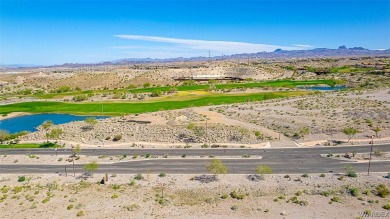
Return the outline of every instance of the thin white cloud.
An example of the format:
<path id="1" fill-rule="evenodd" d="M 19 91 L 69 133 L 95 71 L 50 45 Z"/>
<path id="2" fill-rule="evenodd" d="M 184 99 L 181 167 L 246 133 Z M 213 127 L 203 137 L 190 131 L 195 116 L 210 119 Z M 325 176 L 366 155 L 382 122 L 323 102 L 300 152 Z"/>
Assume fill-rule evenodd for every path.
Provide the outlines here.
<path id="1" fill-rule="evenodd" d="M 315 47 L 311 45 L 299 44 L 293 44 L 293 46 L 298 47 L 310 49 L 310 48 L 314 48 Z"/>
<path id="2" fill-rule="evenodd" d="M 213 41 L 203 40 L 189 39 L 171 38 L 154 36 L 132 35 L 113 35 L 116 37 L 123 39 L 144 41 L 165 43 L 169 43 L 181 48 L 186 49 L 201 50 L 206 51 L 210 50 L 214 52 L 222 53 L 226 54 L 243 53 L 251 53 L 262 52 L 264 51 L 269 52 L 273 51 L 277 49 L 290 50 L 299 50 L 311 48 L 313 46 L 296 44 L 292 46 L 285 46 L 265 44 L 259 44 L 242 42 L 226 41 Z"/>
<path id="3" fill-rule="evenodd" d="M 131 45 L 129 46 L 114 46 L 109 48 L 116 49 L 140 49 L 144 47 L 139 46 Z"/>

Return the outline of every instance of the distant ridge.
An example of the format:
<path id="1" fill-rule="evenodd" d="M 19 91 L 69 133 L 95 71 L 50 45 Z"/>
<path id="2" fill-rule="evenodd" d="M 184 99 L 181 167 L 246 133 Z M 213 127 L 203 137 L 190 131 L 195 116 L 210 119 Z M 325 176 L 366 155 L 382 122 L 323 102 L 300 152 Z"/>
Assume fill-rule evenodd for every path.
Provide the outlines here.
<path id="1" fill-rule="evenodd" d="M 390 49 L 382 50 L 370 50 L 362 47 L 358 47 L 348 48 L 345 46 L 341 46 L 337 49 L 317 48 L 310 50 L 290 50 L 290 51 L 279 49 L 274 50 L 276 51 L 270 52 L 247 53 L 219 56 L 215 56 L 211 57 L 211 60 L 226 60 L 249 59 L 247 58 L 256 59 L 271 59 L 306 58 L 336 57 L 366 56 L 390 56 Z M 175 58 L 158 59 L 148 58 L 127 58 L 105 62 L 98 63 L 98 64 L 107 65 L 111 64 L 114 65 L 139 64 L 146 63 L 162 63 L 169 62 L 192 61 L 208 61 L 210 57 L 203 56 L 198 57 L 194 57 L 186 58 L 181 57 Z"/>
<path id="2" fill-rule="evenodd" d="M 317 48 L 309 50 L 288 50 L 276 49 L 275 51 L 271 52 L 246 53 L 220 56 L 216 56 L 210 57 L 211 60 L 223 60 L 254 59 L 280 59 L 303 58 L 343 57 L 361 56 L 390 56 L 390 49 L 380 50 L 371 50 L 361 47 L 348 48 L 345 46 L 341 46 L 337 49 L 321 48 Z M 60 65 L 49 66 L 51 67 L 80 67 L 89 66 L 112 65 L 144 64 L 147 63 L 161 63 L 178 62 L 201 61 L 208 61 L 209 57 L 200 56 L 198 57 L 183 58 L 183 57 L 159 59 L 149 58 L 127 58 L 109 61 L 105 61 L 97 63 L 67 63 Z M 18 65 L 0 65 L 0 69 L 9 68 L 17 68 L 36 67 L 38 66 Z"/>

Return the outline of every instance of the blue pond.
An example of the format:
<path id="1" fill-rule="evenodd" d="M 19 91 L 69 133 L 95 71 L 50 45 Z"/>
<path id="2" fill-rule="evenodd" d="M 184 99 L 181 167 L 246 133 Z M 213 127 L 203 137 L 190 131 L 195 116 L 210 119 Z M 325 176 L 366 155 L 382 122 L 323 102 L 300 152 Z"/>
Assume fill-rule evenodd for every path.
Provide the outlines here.
<path id="1" fill-rule="evenodd" d="M 298 88 L 310 90 L 327 91 L 331 91 L 347 89 L 347 87 L 345 86 L 336 86 L 332 87 L 328 86 L 299 86 Z"/>
<path id="2" fill-rule="evenodd" d="M 87 118 L 92 116 L 79 116 L 67 114 L 35 114 L 33 115 L 28 115 L 11 118 L 3 120 L 0 120 L 0 129 L 5 130 L 11 133 L 14 133 L 22 131 L 29 131 L 31 132 L 36 131 L 36 127 L 42 124 L 44 121 L 49 120 L 53 121 L 53 123 L 57 125 L 66 123 L 74 121 L 81 121 Z M 103 116 L 94 116 L 98 119 L 107 118 Z"/>

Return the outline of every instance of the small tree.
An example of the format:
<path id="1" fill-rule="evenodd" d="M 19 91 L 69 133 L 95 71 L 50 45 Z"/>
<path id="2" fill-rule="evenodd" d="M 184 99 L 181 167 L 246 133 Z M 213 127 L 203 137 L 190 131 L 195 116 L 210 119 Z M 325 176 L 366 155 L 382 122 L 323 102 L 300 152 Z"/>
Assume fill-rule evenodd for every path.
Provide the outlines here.
<path id="1" fill-rule="evenodd" d="M 86 124 L 87 123 L 89 128 L 91 129 L 95 128 L 94 127 L 98 122 L 95 117 L 89 117 L 85 119 Z"/>
<path id="2" fill-rule="evenodd" d="M 308 127 L 304 127 L 299 131 L 302 137 L 304 138 L 306 135 L 310 134 L 310 129 Z"/>
<path id="3" fill-rule="evenodd" d="M 81 148 L 79 144 L 77 144 L 72 150 L 73 155 L 71 156 L 76 157 L 76 154 L 79 154 L 81 152 Z"/>
<path id="4" fill-rule="evenodd" d="M 267 165 L 259 165 L 256 170 L 256 172 L 262 177 L 260 178 L 264 178 L 264 174 L 272 174 L 272 169 Z"/>
<path id="5" fill-rule="evenodd" d="M 257 138 L 260 139 L 264 139 L 263 134 L 259 131 L 255 131 L 255 133 L 254 133 Z"/>
<path id="6" fill-rule="evenodd" d="M 173 93 L 177 93 L 178 89 L 174 87 L 170 88 L 169 87 L 168 93 L 172 94 Z"/>
<path id="7" fill-rule="evenodd" d="M 47 135 L 49 135 L 48 138 L 55 139 L 57 142 L 58 140 L 63 133 L 63 130 L 60 128 L 54 128 L 56 129 L 52 129 L 50 133 Z"/>
<path id="8" fill-rule="evenodd" d="M 355 134 L 359 133 L 359 131 L 358 130 L 351 127 L 348 127 L 343 129 L 343 133 L 348 136 L 348 143 Z"/>
<path id="9" fill-rule="evenodd" d="M 376 137 L 378 137 L 378 133 L 382 130 L 380 127 L 375 127 L 372 129 L 375 133 Z"/>
<path id="10" fill-rule="evenodd" d="M 215 158 L 211 160 L 210 164 L 206 166 L 207 170 L 216 176 L 219 174 L 226 174 L 227 172 L 227 168 L 220 159 L 215 159 Z"/>
<path id="11" fill-rule="evenodd" d="M 356 178 L 357 176 L 357 174 L 353 167 L 350 165 L 348 165 L 346 166 L 345 167 L 346 174 L 349 178 L 350 177 Z"/>
<path id="12" fill-rule="evenodd" d="M 99 168 L 99 164 L 95 161 L 93 161 L 83 166 L 83 168 L 84 170 L 89 172 L 93 178 L 93 173 Z"/>
<path id="13" fill-rule="evenodd" d="M 46 137 L 47 142 L 49 142 L 49 131 L 52 126 L 53 126 L 53 122 L 51 120 L 47 120 L 41 125 L 44 130 L 46 133 L 45 135 Z"/>
<path id="14" fill-rule="evenodd" d="M 8 140 L 8 139 L 10 136 L 9 132 L 5 130 L 0 130 L 0 142 L 2 145 L 4 141 Z"/>
<path id="15" fill-rule="evenodd" d="M 163 95 L 161 94 L 163 94 L 161 90 L 156 90 L 152 91 L 152 92 L 150 96 L 153 97 L 159 97 Z"/>

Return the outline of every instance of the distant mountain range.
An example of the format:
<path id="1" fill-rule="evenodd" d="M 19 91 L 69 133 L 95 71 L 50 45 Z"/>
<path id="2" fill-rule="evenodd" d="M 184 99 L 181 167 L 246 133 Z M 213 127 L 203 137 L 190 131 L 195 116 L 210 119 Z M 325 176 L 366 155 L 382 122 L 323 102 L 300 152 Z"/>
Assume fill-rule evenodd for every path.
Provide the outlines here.
<path id="1" fill-rule="evenodd" d="M 158 59 L 150 58 L 126 58 L 117 60 L 94 63 L 86 64 L 88 63 L 66 63 L 62 65 L 50 66 L 51 67 L 79 67 L 88 66 L 111 65 L 143 64 L 144 63 L 165 63 L 174 62 L 197 61 L 219 60 L 223 60 L 254 59 L 279 59 L 302 58 L 310 58 L 333 57 L 341 57 L 364 56 L 390 56 L 390 49 L 380 50 L 370 50 L 362 47 L 358 47 L 348 48 L 345 46 L 341 46 L 337 49 L 317 48 L 310 50 L 288 50 L 277 49 L 272 52 L 265 52 L 251 53 L 237 54 L 221 56 L 205 57 L 204 56 L 185 58 L 181 57 L 173 58 Z M 9 68 L 15 68 L 36 67 L 38 66 L 26 65 L 0 65 L 0 69 Z"/>

